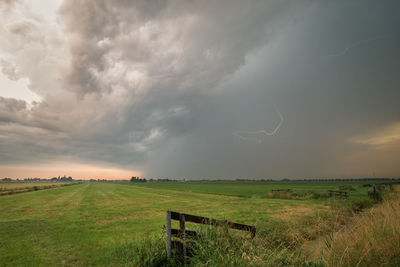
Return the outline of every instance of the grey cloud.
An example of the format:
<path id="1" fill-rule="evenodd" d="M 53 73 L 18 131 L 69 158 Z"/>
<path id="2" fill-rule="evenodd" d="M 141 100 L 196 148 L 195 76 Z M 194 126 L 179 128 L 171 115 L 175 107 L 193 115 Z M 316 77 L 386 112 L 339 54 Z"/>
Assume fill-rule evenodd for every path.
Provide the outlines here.
<path id="1" fill-rule="evenodd" d="M 3 74 L 5 74 L 10 80 L 14 80 L 15 81 L 19 79 L 20 78 L 18 74 L 18 70 L 17 70 L 16 66 L 5 60 L 0 58 L 0 66 Z"/>
<path id="2" fill-rule="evenodd" d="M 79 96 L 76 101 L 69 97 L 65 99 L 72 110 L 67 116 L 63 108 L 57 109 L 58 99 L 47 100 L 48 108 L 38 107 L 35 113 L 53 112 L 63 120 L 56 123 L 68 132 L 72 141 L 71 153 L 84 158 L 112 161 L 122 164 L 133 164 L 147 159 L 147 154 L 162 148 L 170 140 L 188 132 L 200 118 L 195 112 L 202 104 L 197 101 L 207 98 L 208 93 L 229 74 L 233 73 L 245 64 L 245 55 L 267 41 L 267 22 L 274 23 L 274 18 L 287 7 L 287 2 L 266 3 L 260 2 L 255 6 L 250 8 L 238 3 L 232 6 L 227 2 L 210 5 L 172 1 L 160 6 L 145 1 L 134 5 L 121 1 L 112 3 L 108 2 L 88 1 L 84 3 L 66 1 L 61 11 L 63 21 L 67 30 L 66 35 L 71 45 L 71 64 L 63 87 Z M 251 15 L 255 18 L 247 23 L 241 23 L 231 27 L 234 22 Z M 81 117 L 75 117 L 81 127 L 73 127 L 70 116 L 83 112 Z M 226 11 L 231 14 L 221 25 L 218 21 Z M 240 41 L 239 35 L 248 34 L 247 40 Z M 99 153 L 102 147 L 107 147 L 107 153 Z M 262 27 L 255 27 L 259 22 Z M 254 27 L 256 31 L 248 31 Z M 73 130 L 67 130 L 70 125 Z"/>
<path id="3" fill-rule="evenodd" d="M 78 1 L 66 1 L 61 11 L 73 44 L 71 49 L 72 59 L 72 67 L 65 85 L 83 95 L 87 93 L 109 93 L 119 86 L 130 91 L 134 97 L 141 96 L 144 89 L 137 88 L 150 86 L 152 90 L 202 90 L 214 87 L 227 74 L 232 73 L 245 63 L 245 54 L 263 44 L 266 39 L 266 24 L 277 16 L 283 8 L 287 8 L 287 1 L 271 2 L 255 2 L 253 6 L 246 5 L 239 1 L 234 3 L 229 1 L 212 3 L 179 1 L 155 2 L 139 1 L 132 5 L 122 1 L 105 2 L 89 1 L 82 3 Z M 143 74 L 148 80 L 135 84 L 130 77 Z M 252 20 L 246 19 L 251 16 Z"/>
<path id="4" fill-rule="evenodd" d="M 18 124 L 22 126 L 31 127 L 49 131 L 61 131 L 62 128 L 57 123 L 57 117 L 53 115 L 49 114 L 45 114 L 37 111 L 40 105 L 36 103 L 32 104 L 35 105 L 30 109 L 28 109 L 26 101 L 9 98 L 0 97 L 0 122 L 5 123 L 11 123 Z"/>
<path id="5" fill-rule="evenodd" d="M 18 22 L 11 24 L 6 25 L 6 29 L 10 32 L 17 35 L 26 35 L 33 31 L 35 28 L 34 24 L 32 22 L 28 21 L 20 21 L 22 22 Z"/>
<path id="6" fill-rule="evenodd" d="M 10 112 L 16 113 L 14 112 L 19 112 L 26 109 L 26 102 L 22 100 L 20 100 L 9 98 L 0 97 L 0 110 L 6 112 Z"/>

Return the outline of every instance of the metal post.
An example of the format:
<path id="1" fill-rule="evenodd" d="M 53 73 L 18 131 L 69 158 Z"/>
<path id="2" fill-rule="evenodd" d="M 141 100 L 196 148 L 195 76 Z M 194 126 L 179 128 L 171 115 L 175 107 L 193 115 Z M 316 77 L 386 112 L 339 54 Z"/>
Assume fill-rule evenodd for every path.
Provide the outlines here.
<path id="1" fill-rule="evenodd" d="M 185 224 L 185 219 L 184 215 L 180 215 L 180 229 L 182 237 L 183 249 L 183 264 L 186 265 L 187 252 L 186 251 L 186 241 Z"/>
<path id="2" fill-rule="evenodd" d="M 166 245 L 167 257 L 170 258 L 171 256 L 171 213 L 172 212 L 168 211 L 166 213 Z"/>

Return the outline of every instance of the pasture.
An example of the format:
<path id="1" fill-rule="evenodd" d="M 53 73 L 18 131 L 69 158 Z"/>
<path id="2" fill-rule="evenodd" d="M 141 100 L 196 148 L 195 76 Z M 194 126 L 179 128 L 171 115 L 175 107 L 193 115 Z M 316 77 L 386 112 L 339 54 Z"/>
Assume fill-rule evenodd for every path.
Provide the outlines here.
<path id="1" fill-rule="evenodd" d="M 353 199 L 362 199 L 366 197 L 367 193 L 370 188 L 363 186 L 369 183 L 367 182 L 186 182 L 171 182 L 167 183 L 139 183 L 134 185 L 136 185 L 149 188 L 174 190 L 192 192 L 242 197 L 263 198 L 269 197 L 269 193 L 273 190 L 288 189 L 301 196 L 314 193 L 317 193 L 321 195 L 326 195 L 328 190 L 338 190 L 343 186 L 347 188 L 351 188 L 351 190 L 345 190 L 349 193 L 349 197 Z"/>
<path id="2" fill-rule="evenodd" d="M 4 196 L 0 196 L 0 265 L 22 265 L 28 262 L 32 265 L 59 265 L 63 264 L 83 266 L 92 265 L 101 265 L 105 262 L 110 262 L 114 256 L 109 253 L 118 250 L 124 243 L 154 235 L 160 235 L 165 221 L 165 211 L 170 210 L 220 219 L 225 219 L 241 223 L 258 225 L 267 222 L 276 222 L 326 212 L 329 208 L 331 198 L 315 199 L 311 198 L 291 199 L 268 198 L 267 193 L 275 188 L 290 188 L 300 191 L 325 191 L 330 188 L 335 189 L 342 183 L 179 183 L 148 183 L 138 184 L 128 183 L 124 184 L 106 183 L 85 183 L 77 185 Z M 353 183 L 354 191 L 350 192 L 350 197 L 366 198 L 367 188 L 361 186 L 361 183 Z"/>

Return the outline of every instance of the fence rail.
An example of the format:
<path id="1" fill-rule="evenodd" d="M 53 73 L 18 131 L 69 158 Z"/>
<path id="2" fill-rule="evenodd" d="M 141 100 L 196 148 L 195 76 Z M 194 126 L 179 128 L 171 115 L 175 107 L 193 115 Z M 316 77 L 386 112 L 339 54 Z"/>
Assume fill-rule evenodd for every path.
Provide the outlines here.
<path id="1" fill-rule="evenodd" d="M 177 237 L 182 240 L 183 256 L 183 263 L 185 266 L 187 255 L 186 240 L 186 236 L 190 236 L 192 237 L 197 236 L 197 232 L 189 230 L 186 230 L 185 222 L 190 222 L 200 224 L 205 224 L 217 226 L 226 226 L 231 229 L 241 230 L 250 232 L 253 238 L 256 233 L 256 227 L 254 226 L 248 225 L 232 222 L 225 220 L 219 220 L 205 217 L 182 213 L 171 211 L 166 211 L 166 244 L 167 256 L 171 258 L 171 252 L 172 248 L 171 241 L 171 237 Z M 179 220 L 180 229 L 171 229 L 171 220 Z"/>
<path id="2" fill-rule="evenodd" d="M 217 226 L 219 226 L 225 225 L 229 228 L 239 230 L 247 231 L 251 232 L 253 237 L 255 236 L 256 230 L 255 226 L 253 226 L 232 222 L 230 222 L 226 220 L 220 220 L 204 217 L 193 215 L 175 212 L 171 211 L 171 219 L 176 220 L 181 220 L 181 216 L 184 216 L 186 222 L 191 222 L 201 224 L 209 224 Z"/>

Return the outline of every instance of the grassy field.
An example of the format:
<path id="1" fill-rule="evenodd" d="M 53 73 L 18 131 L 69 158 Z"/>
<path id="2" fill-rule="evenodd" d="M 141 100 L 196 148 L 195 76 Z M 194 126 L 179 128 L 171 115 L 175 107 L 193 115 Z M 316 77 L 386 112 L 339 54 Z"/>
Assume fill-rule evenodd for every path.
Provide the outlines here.
<path id="1" fill-rule="evenodd" d="M 314 192 L 321 194 L 326 194 L 328 190 L 339 190 L 340 186 L 352 187 L 353 190 L 346 190 L 349 194 L 349 198 L 357 199 L 361 199 L 366 197 L 369 187 L 362 186 L 368 182 L 274 182 L 261 182 L 257 183 L 251 182 L 217 182 L 213 183 L 207 182 L 192 182 L 188 183 L 176 182 L 170 182 L 168 183 L 137 183 L 136 185 L 149 188 L 174 190 L 191 192 L 215 194 L 242 197 L 269 197 L 268 195 L 272 190 L 281 189 L 291 189 L 295 193 L 302 195 Z"/>
<path id="2" fill-rule="evenodd" d="M 162 234 L 162 227 L 165 223 L 165 211 L 171 210 L 250 224 L 261 225 L 266 223 L 285 221 L 301 217 L 310 217 L 330 210 L 330 199 L 283 199 L 265 198 L 266 193 L 274 188 L 278 189 L 288 187 L 301 191 L 336 189 L 339 184 L 311 183 L 288 184 L 276 183 L 162 183 L 134 184 L 87 183 L 77 185 L 4 196 L 0 196 L 0 265 L 23 265 L 27 263 L 34 265 L 58 265 L 62 264 L 83 266 L 92 265 L 102 265 L 106 262 L 113 263 L 113 257 L 126 257 L 122 255 L 115 256 L 115 251 L 122 251 L 125 243 L 150 236 Z M 366 198 L 366 188 L 354 183 L 354 196 Z"/>

